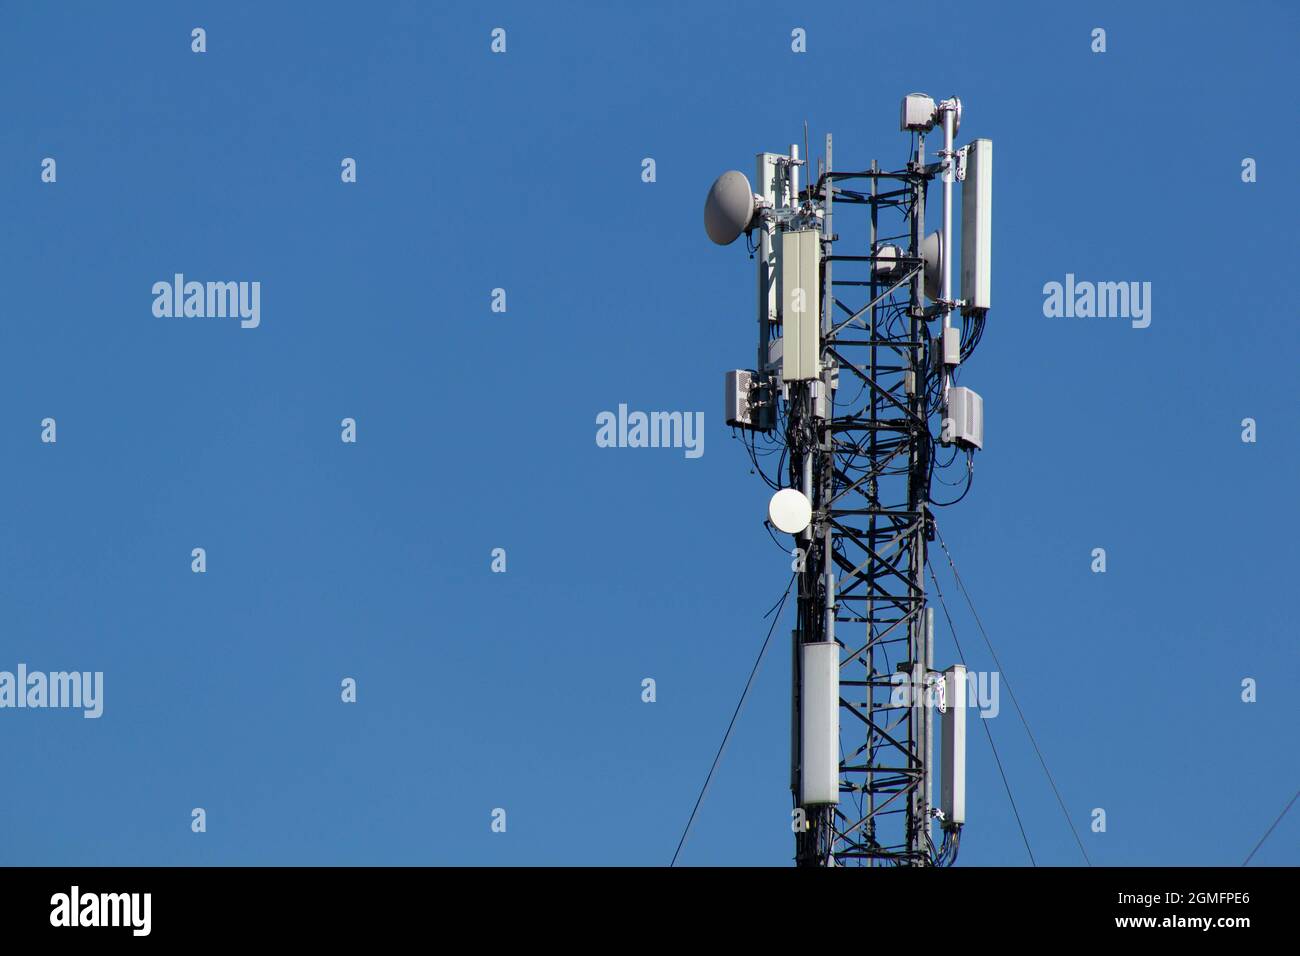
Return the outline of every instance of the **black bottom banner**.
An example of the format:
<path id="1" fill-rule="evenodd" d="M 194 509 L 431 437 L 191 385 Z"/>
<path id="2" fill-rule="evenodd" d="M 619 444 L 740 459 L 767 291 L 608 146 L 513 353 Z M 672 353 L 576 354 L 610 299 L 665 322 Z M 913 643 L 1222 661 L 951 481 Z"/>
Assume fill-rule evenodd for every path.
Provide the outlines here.
<path id="1" fill-rule="evenodd" d="M 691 936 L 764 941 L 822 931 L 842 936 L 850 920 L 871 940 L 959 935 L 965 940 L 990 942 L 1102 935 L 1186 941 L 1195 935 L 1222 944 L 1261 931 L 1279 935 L 1295 924 L 1295 870 L 1279 868 L 1217 869 L 1002 869 L 956 868 L 940 870 L 582 869 L 262 868 L 0 868 L 0 916 L 7 940 L 41 937 L 46 941 L 96 945 L 149 939 L 202 943 L 269 939 L 316 940 L 329 944 L 401 941 L 420 931 L 470 930 L 478 942 L 556 939 L 602 943 Z"/>

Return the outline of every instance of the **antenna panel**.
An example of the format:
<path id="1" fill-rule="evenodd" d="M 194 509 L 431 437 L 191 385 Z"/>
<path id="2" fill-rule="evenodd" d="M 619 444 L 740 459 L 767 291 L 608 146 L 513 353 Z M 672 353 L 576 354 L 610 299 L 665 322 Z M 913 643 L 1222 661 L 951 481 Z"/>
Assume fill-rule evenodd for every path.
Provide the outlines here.
<path id="1" fill-rule="evenodd" d="M 965 761 L 967 677 L 965 665 L 953 665 L 944 672 L 944 703 L 942 717 L 941 788 L 940 808 L 944 816 L 943 827 L 948 829 L 965 824 Z"/>
<path id="2" fill-rule="evenodd" d="M 988 139 L 976 139 L 967 146 L 966 174 L 962 191 L 961 297 L 964 301 L 963 312 L 968 313 L 987 311 L 990 307 L 991 279 L 991 208 L 992 142 Z"/>
<path id="3" fill-rule="evenodd" d="M 819 334 L 821 315 L 819 258 L 821 234 L 816 229 L 779 232 L 778 290 L 783 331 L 782 379 L 786 382 L 815 379 L 820 375 Z"/>
<path id="4" fill-rule="evenodd" d="M 801 730 L 800 806 L 837 805 L 839 798 L 839 645 L 832 641 L 801 644 Z"/>

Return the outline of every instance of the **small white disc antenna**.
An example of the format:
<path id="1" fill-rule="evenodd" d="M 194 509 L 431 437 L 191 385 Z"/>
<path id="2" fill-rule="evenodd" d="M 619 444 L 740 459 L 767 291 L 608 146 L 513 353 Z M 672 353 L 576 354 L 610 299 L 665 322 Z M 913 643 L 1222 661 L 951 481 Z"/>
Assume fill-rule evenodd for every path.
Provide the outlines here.
<path id="1" fill-rule="evenodd" d="M 774 526 L 784 533 L 797 534 L 805 530 L 811 522 L 812 508 L 809 499 L 799 490 L 792 488 L 784 488 L 774 494 L 769 503 L 769 519 Z"/>

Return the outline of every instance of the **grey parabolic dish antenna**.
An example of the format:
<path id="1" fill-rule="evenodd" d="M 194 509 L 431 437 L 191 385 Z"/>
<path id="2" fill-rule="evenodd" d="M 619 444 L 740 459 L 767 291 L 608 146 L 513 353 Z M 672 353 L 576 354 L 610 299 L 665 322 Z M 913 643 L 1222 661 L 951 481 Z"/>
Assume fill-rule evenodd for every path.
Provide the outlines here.
<path id="1" fill-rule="evenodd" d="M 930 233 L 921 243 L 921 256 L 924 262 L 924 287 L 926 296 L 932 300 L 939 301 L 941 290 L 943 263 L 943 234 L 940 230 Z"/>
<path id="2" fill-rule="evenodd" d="M 718 245 L 730 244 L 747 228 L 754 215 L 754 197 L 748 180 L 743 173 L 733 170 L 723 173 L 712 185 L 705 203 L 704 216 L 705 229 L 710 239 Z"/>

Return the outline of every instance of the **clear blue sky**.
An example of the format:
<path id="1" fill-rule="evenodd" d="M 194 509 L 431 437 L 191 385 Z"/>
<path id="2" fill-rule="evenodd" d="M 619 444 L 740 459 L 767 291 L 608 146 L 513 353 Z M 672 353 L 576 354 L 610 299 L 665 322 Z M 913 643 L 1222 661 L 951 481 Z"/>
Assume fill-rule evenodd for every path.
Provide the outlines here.
<path id="1" fill-rule="evenodd" d="M 1295 744 L 1296 390 L 1295 241 L 1294 7 L 1284 3 L 916 4 L 913 22 L 866 5 L 742 3 L 580 4 L 10 4 L 0 16 L 3 326 L 0 335 L 0 438 L 6 504 L 0 528 L 0 669 L 105 671 L 104 717 L 62 711 L 0 710 L 0 862 L 23 864 L 666 864 L 789 574 L 762 526 L 767 494 L 721 417 L 722 371 L 753 362 L 753 263 L 705 240 L 700 207 L 711 180 L 761 151 L 834 132 L 837 164 L 902 163 L 897 101 L 912 89 L 964 98 L 962 138 L 996 141 L 994 311 L 963 381 L 984 393 L 987 431 L 972 493 L 941 525 L 1095 864 L 1238 864 L 1300 783 Z M 788 864 L 788 651 L 769 655 L 682 858 L 685 864 Z M 1006 697 L 993 729 L 1040 863 L 1077 864 L 1079 854 Z M 960 863 L 1021 865 L 1027 858 L 981 732 L 972 727 L 968 819 Z M 261 281 L 261 326 L 152 316 L 151 285 L 179 271 L 193 279 Z M 1153 282 L 1153 324 L 1044 318 L 1041 286 L 1072 272 L 1081 278 Z M 595 415 L 618 407 L 705 412 L 705 454 L 595 447 Z M 1255 861 L 1299 863 L 1300 813 L 1290 815 Z M 950 600 L 972 667 L 992 668 L 968 614 Z M 1089 573 L 1092 548 L 1107 548 L 1108 573 Z M 1108 832 L 1088 832 L 1091 808 L 1107 809 Z M 507 29 L 507 54 L 489 53 L 489 31 Z M 358 183 L 340 183 L 341 158 L 357 159 Z M 358 420 L 357 444 L 340 442 L 341 418 Z M 360 684 L 355 706 L 339 701 L 344 676 Z M 207 809 L 208 833 L 190 832 L 191 808 Z M 208 53 L 190 52 L 192 27 L 207 29 Z M 508 313 L 489 311 L 492 288 L 507 289 Z M 208 573 L 190 572 L 193 547 L 207 548 Z M 1240 702 L 1242 678 L 1258 680 L 1258 703 Z M 792 28 L 807 29 L 808 53 L 790 52 Z M 507 549 L 508 573 L 489 572 L 494 547 Z M 40 442 L 42 418 L 57 419 L 57 444 Z M 656 678 L 658 702 L 641 703 L 641 678 Z M 57 159 L 57 184 L 39 182 L 45 156 Z M 1242 158 L 1258 160 L 1258 183 L 1241 182 Z M 1258 420 L 1258 443 L 1239 440 L 1245 416 Z M 507 833 L 489 832 L 494 807 L 507 809 Z M 1107 29 L 1107 53 L 1088 50 L 1095 26 Z M 641 182 L 642 158 L 656 159 L 657 183 Z M 939 663 L 955 657 L 941 627 Z"/>

